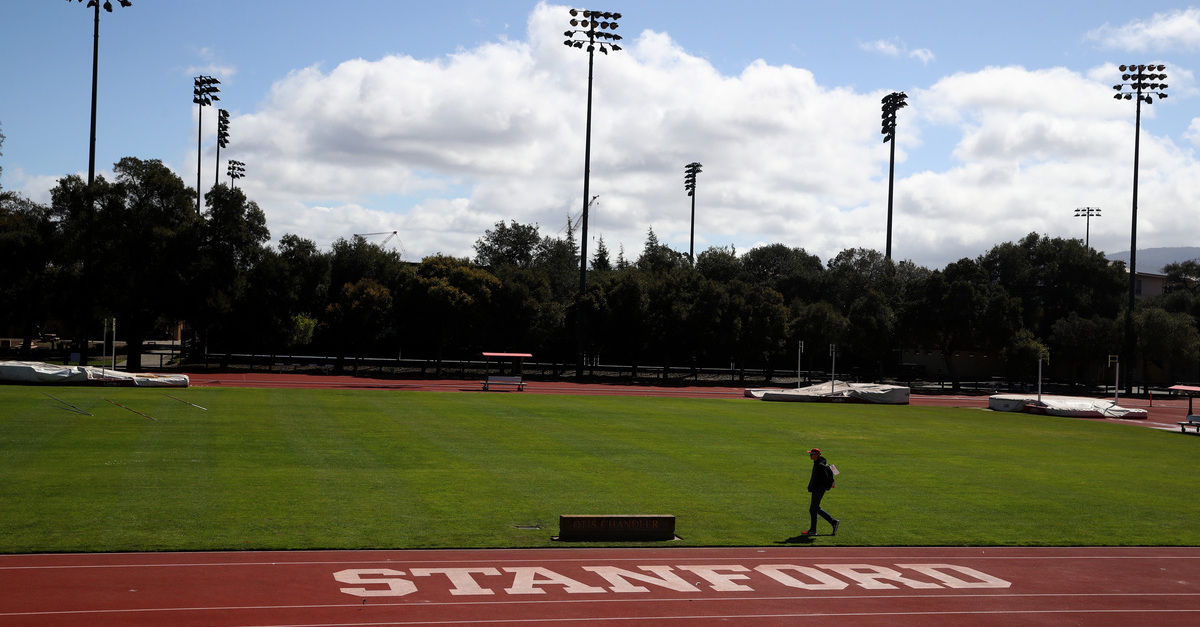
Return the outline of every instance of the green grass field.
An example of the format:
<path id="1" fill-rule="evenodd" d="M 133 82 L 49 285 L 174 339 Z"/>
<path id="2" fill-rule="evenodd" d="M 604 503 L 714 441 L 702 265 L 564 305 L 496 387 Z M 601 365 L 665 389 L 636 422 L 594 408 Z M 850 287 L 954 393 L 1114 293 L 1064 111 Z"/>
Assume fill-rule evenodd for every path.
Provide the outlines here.
<path id="1" fill-rule="evenodd" d="M 151 389 L 0 387 L 0 552 L 342 548 L 553 547 L 559 514 L 674 514 L 681 545 L 777 545 L 807 528 L 807 447 L 820 446 L 842 473 L 824 505 L 844 522 L 838 536 L 819 539 L 821 545 L 1200 545 L 1200 499 L 1194 498 L 1198 438 L 1122 424 L 962 409 L 651 398 L 413 392 L 195 388 L 165 392 L 209 409 L 205 412 Z M 47 393 L 94 415 L 75 413 Z M 153 421 L 103 399 L 154 417 Z"/>

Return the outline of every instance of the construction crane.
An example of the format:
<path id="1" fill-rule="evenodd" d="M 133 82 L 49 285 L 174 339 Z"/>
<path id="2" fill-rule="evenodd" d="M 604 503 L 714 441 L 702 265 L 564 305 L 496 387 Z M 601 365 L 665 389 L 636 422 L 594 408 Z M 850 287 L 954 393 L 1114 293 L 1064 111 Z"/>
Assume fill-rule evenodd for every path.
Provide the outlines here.
<path id="1" fill-rule="evenodd" d="M 379 245 L 381 248 L 397 235 L 398 231 L 392 231 L 390 232 L 381 232 L 358 234 L 354 234 L 355 237 L 360 237 L 364 238 L 382 235 L 388 235 Z"/>

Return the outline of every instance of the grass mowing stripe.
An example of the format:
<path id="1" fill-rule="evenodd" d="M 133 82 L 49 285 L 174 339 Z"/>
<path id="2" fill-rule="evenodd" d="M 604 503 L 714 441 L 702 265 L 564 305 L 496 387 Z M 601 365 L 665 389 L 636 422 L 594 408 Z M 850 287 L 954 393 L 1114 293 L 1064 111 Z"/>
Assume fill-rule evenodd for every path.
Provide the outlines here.
<path id="1" fill-rule="evenodd" d="M 678 516 L 680 535 L 688 545 L 773 545 L 806 528 L 807 447 L 820 446 L 843 472 L 825 505 L 845 522 L 835 541 L 843 545 L 1196 545 L 1200 540 L 1194 521 L 1200 513 L 1188 473 L 1197 439 L 1114 423 L 944 408 L 771 403 L 741 400 L 501 395 L 361 390 L 188 389 L 178 396 L 209 408 L 206 412 L 141 389 L 105 389 L 105 396 L 161 418 L 157 422 L 129 420 L 128 412 L 99 401 L 95 390 L 67 389 L 56 395 L 97 415 L 89 418 L 48 403 L 38 387 L 0 386 L 0 552 L 178 549 L 549 546 L 562 513 L 669 513 Z M 541 525 L 540 531 L 517 530 L 518 525 Z"/>

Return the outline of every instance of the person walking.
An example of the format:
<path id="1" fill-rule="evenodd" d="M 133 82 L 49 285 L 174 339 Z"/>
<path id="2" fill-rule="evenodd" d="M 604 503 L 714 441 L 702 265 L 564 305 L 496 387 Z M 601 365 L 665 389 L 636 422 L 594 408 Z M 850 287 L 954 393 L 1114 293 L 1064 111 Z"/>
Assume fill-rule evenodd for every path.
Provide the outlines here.
<path id="1" fill-rule="evenodd" d="M 805 536 L 816 535 L 816 529 L 818 516 L 823 518 L 832 525 L 833 530 L 831 535 L 836 535 L 840 521 L 821 508 L 821 502 L 826 492 L 834 487 L 834 473 L 825 457 L 821 456 L 820 448 L 813 448 L 808 451 L 810 458 L 813 462 L 812 472 L 807 490 L 811 493 L 811 498 L 809 511 L 811 519 L 809 529 L 801 534 Z"/>

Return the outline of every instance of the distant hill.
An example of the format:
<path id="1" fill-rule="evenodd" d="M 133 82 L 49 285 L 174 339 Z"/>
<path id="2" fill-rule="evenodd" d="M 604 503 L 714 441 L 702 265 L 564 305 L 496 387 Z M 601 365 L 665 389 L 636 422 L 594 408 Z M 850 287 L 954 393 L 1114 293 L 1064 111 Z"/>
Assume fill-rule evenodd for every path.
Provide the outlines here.
<path id="1" fill-rule="evenodd" d="M 1162 268 L 1168 264 L 1196 259 L 1200 259 L 1200 247 L 1169 247 L 1167 248 L 1159 248 L 1139 249 L 1137 256 L 1137 271 L 1162 274 Z M 1116 253 L 1108 254 L 1105 257 L 1111 261 L 1124 261 L 1127 265 L 1129 258 L 1129 250 Z"/>

